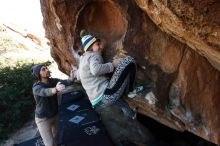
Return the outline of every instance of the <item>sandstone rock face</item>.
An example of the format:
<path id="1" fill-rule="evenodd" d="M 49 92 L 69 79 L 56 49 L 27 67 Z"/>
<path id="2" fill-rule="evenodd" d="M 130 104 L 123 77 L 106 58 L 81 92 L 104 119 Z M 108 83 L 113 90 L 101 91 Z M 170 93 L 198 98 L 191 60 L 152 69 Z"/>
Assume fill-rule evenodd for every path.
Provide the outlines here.
<path id="1" fill-rule="evenodd" d="M 46 30 L 46 35 L 51 44 L 51 54 L 59 66 L 59 69 L 67 74 L 69 73 L 71 64 L 78 65 L 77 59 L 74 55 L 74 52 L 81 48 L 79 33 L 83 28 L 97 36 L 106 39 L 107 43 L 104 53 L 104 57 L 105 61 L 110 61 L 115 54 L 117 49 L 124 49 L 137 60 L 138 70 L 136 81 L 139 83 L 146 84 L 151 86 L 154 97 L 146 95 L 138 97 L 134 99 L 127 99 L 132 106 L 138 107 L 138 111 L 172 128 L 182 131 L 186 130 L 217 144 L 220 144 L 220 109 L 218 105 L 220 102 L 219 94 L 220 96 L 220 50 L 220 2 L 217 0 L 178 0 L 174 1 L 166 0 L 81 0 L 74 1 L 64 0 L 41 0 L 41 6 L 44 19 L 44 26 Z M 150 98 L 154 98 L 156 102 L 150 102 Z"/>

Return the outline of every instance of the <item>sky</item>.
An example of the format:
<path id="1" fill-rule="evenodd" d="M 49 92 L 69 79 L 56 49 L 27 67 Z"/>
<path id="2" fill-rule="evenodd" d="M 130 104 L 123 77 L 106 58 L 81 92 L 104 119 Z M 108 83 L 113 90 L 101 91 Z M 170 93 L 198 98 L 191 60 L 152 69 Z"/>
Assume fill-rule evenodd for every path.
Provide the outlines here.
<path id="1" fill-rule="evenodd" d="M 44 29 L 42 25 L 42 22 L 43 20 L 40 5 L 40 0 L 0 0 L 0 24 L 10 24 L 18 26 L 27 30 L 27 31 L 32 33 L 40 37 L 44 37 L 45 31 L 44 33 Z"/>

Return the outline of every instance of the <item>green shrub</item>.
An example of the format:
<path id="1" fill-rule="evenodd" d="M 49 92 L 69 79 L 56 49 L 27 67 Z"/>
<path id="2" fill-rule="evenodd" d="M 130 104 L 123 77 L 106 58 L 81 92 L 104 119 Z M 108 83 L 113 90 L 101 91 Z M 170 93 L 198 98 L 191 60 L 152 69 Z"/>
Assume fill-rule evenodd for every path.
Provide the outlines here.
<path id="1" fill-rule="evenodd" d="M 0 87 L 0 138 L 0 142 L 1 142 L 7 138 L 8 138 L 9 134 L 22 127 L 24 123 L 28 121 L 34 114 L 35 103 L 34 99 L 32 95 L 32 86 L 34 82 L 35 78 L 32 76 L 30 71 L 32 66 L 34 65 L 33 63 L 25 64 L 16 63 L 16 67 L 0 67 L 0 80 L 1 78 Z M 45 64 L 51 64 L 47 62 L 46 62 Z"/>

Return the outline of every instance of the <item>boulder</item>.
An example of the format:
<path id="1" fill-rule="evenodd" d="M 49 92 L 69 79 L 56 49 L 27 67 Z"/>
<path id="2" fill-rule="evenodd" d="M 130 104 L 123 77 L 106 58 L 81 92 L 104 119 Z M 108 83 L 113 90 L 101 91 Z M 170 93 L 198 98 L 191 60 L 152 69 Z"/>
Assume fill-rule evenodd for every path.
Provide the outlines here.
<path id="1" fill-rule="evenodd" d="M 57 63 L 60 70 L 69 75 L 71 65 L 78 65 L 78 61 L 75 53 L 82 48 L 79 34 L 81 29 L 85 29 L 98 37 L 105 39 L 107 43 L 103 53 L 105 61 L 111 61 L 117 50 L 124 50 L 136 59 L 138 68 L 136 82 L 151 87 L 152 94 L 155 102 L 151 102 L 147 93 L 134 99 L 127 99 L 130 105 L 138 108 L 138 112 L 150 117 L 165 125 L 180 131 L 188 131 L 216 144 L 220 144 L 220 108 L 218 108 L 220 90 L 220 50 L 220 2 L 217 0 L 178 0 L 174 1 L 168 0 L 76 0 L 41 0 L 41 7 L 43 18 L 43 22 L 46 32 L 46 37 L 49 39 L 51 47 L 51 54 Z"/>

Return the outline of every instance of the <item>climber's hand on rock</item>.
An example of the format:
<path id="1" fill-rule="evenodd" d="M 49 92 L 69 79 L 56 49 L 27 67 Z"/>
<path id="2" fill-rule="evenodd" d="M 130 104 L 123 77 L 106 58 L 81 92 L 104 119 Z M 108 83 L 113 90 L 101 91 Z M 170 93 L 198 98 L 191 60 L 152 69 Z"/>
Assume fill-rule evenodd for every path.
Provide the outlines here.
<path id="1" fill-rule="evenodd" d="M 71 65 L 72 69 L 70 73 L 70 77 L 73 81 L 76 77 L 77 75 L 77 66 Z"/>

